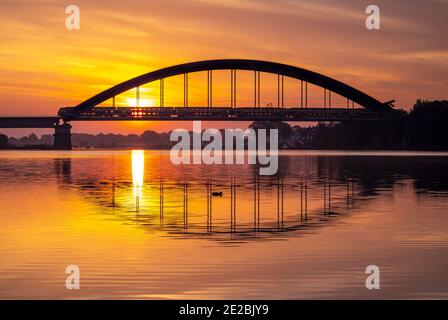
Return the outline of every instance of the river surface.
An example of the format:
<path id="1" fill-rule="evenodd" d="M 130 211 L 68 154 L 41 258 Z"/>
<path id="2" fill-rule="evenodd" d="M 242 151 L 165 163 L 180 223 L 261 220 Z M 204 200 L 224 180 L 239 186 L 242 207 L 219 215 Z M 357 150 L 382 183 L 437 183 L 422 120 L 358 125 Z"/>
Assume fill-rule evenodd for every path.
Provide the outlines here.
<path id="1" fill-rule="evenodd" d="M 448 298 L 448 153 L 299 151 L 281 152 L 278 173 L 273 176 L 260 176 L 257 165 L 173 165 L 167 151 L 95 150 L 73 151 L 0 151 L 0 298 L 127 299 L 222 299 L 383 298 Z M 368 265 L 377 265 L 380 271 L 380 290 L 367 290 L 365 284 Z M 80 290 L 66 289 L 67 265 L 77 265 L 80 271 Z"/>

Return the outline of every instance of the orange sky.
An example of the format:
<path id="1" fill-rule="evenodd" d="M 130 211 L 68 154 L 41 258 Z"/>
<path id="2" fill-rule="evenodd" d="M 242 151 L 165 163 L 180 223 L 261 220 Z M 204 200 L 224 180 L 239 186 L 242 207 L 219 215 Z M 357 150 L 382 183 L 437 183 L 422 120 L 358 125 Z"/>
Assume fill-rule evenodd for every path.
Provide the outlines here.
<path id="1" fill-rule="evenodd" d="M 432 99 L 446 99 L 448 62 L 447 24 L 448 0 L 416 0 L 374 1 L 381 8 L 382 30 L 368 31 L 364 25 L 366 7 L 371 1 L 348 0 L 344 1 L 307 1 L 201 0 L 179 1 L 158 0 L 98 1 L 71 1 L 81 9 L 81 30 L 68 31 L 65 27 L 65 9 L 67 2 L 54 0 L 32 1 L 2 0 L 0 7 L 1 48 L 0 53 L 0 115 L 55 115 L 60 106 L 72 106 L 117 83 L 147 72 L 174 64 L 207 59 L 236 58 L 268 60 L 290 64 L 325 74 L 354 86 L 382 101 L 396 99 L 398 107 L 409 109 L 417 98 Z M 179 123 L 109 123 L 74 123 L 74 132 L 104 132 L 139 133 L 148 128 L 162 131 L 183 125 Z M 199 75 L 192 86 L 192 100 L 199 99 L 202 79 Z M 159 88 L 149 85 L 144 94 L 150 95 Z M 218 92 L 227 92 L 224 86 Z"/>

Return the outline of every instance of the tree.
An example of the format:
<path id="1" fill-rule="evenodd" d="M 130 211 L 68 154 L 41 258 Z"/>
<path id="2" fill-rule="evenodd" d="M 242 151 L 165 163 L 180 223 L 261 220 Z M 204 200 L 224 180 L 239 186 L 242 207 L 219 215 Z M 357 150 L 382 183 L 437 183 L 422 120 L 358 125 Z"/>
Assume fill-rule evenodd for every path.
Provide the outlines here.
<path id="1" fill-rule="evenodd" d="M 411 146 L 415 148 L 427 147 L 446 148 L 448 147 L 448 128 L 447 124 L 448 120 L 448 100 L 438 101 L 427 101 L 417 100 L 417 101 L 410 113 L 408 122 L 409 142 Z"/>
<path id="2" fill-rule="evenodd" d="M 2 147 L 6 147 L 8 144 L 8 137 L 6 135 L 2 134 L 0 134 L 0 148 Z"/>
<path id="3" fill-rule="evenodd" d="M 269 134 L 269 130 L 272 129 L 278 129 L 279 141 L 281 144 L 286 142 L 291 136 L 293 132 L 291 127 L 288 123 L 284 122 L 259 121 L 255 121 L 248 127 L 255 130 L 256 131 L 259 129 L 266 129 L 267 131 L 268 136 Z"/>

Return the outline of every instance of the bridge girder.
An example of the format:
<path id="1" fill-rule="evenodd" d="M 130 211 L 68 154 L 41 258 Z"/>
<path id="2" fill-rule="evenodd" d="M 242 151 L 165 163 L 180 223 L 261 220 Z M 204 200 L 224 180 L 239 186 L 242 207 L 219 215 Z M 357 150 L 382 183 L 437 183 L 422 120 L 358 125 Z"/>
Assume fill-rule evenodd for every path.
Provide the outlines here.
<path id="1" fill-rule="evenodd" d="M 0 117 L 0 128 L 53 128 L 58 125 L 59 121 L 59 117 Z"/>
<path id="2" fill-rule="evenodd" d="M 77 113 L 71 108 L 63 109 L 64 113 L 69 120 L 82 121 L 162 121 L 190 121 L 194 120 L 213 121 L 287 121 L 291 122 L 302 121 L 333 121 L 337 122 L 358 121 L 368 121 L 377 120 L 383 117 L 383 113 L 373 112 L 365 109 L 317 108 L 248 108 L 244 107 L 238 108 L 218 107 L 214 108 L 196 107 L 145 107 L 141 108 L 121 107 L 117 108 L 105 107 L 96 107 L 91 109 Z"/>

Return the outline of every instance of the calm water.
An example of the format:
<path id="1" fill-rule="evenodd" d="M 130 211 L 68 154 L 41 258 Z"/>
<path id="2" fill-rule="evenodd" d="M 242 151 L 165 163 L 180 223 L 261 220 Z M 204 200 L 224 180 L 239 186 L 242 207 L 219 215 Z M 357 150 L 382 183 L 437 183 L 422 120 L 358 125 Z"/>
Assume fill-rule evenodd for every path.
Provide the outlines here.
<path id="1" fill-rule="evenodd" d="M 194 165 L 186 166 L 171 165 L 168 151 L 133 152 L 129 151 L 1 151 L 0 156 L 0 298 L 243 298 L 247 299 L 350 298 L 448 298 L 448 154 L 427 153 L 285 152 L 280 156 L 278 176 L 258 176 L 258 167 L 249 165 L 217 166 Z M 374 264 L 381 268 L 381 290 L 365 290 L 365 267 Z M 65 267 L 72 264 L 78 265 L 81 272 L 81 290 L 65 289 Z M 222 197 L 211 197 L 209 192 L 223 192 Z"/>

